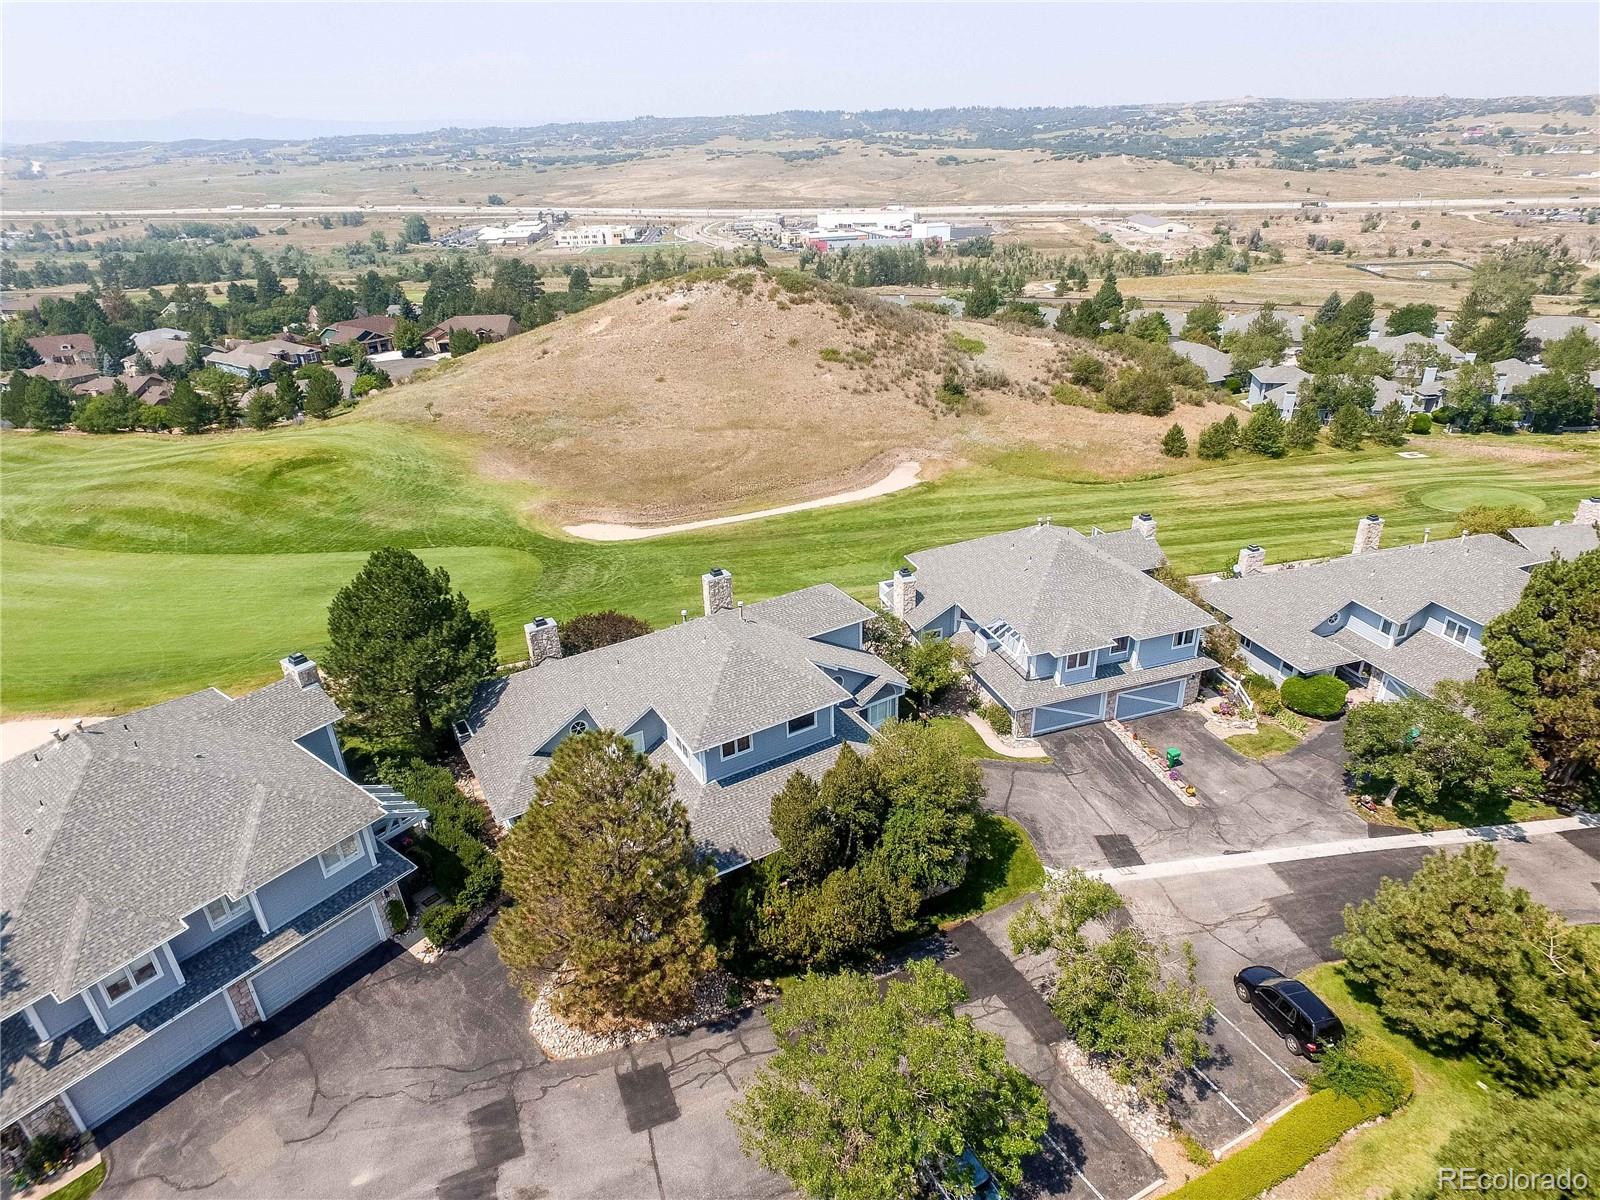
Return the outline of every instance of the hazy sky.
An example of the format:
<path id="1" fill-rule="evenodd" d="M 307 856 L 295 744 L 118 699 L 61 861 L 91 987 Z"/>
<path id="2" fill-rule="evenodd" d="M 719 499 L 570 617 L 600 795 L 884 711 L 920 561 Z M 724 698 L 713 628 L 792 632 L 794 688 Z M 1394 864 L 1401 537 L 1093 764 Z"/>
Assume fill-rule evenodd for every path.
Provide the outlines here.
<path id="1" fill-rule="evenodd" d="M 50 4 L 6 1 L 2 10 L 4 118 L 12 135 L 78 122 L 77 136 L 105 135 L 149 121 L 148 136 L 168 136 L 336 131 L 358 125 L 385 129 L 767 111 L 784 109 L 1131 103 L 1241 96 L 1323 97 L 1449 94 L 1468 97 L 1600 91 L 1600 6 L 1594 3 L 1374 4 L 1204 4 L 567 5 L 352 3 L 282 4 Z"/>

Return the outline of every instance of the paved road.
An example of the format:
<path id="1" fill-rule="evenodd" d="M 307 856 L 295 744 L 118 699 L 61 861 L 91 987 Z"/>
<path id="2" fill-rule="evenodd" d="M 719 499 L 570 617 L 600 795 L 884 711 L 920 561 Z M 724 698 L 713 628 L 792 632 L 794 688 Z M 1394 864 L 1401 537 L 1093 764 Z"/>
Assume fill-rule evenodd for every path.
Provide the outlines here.
<path id="1" fill-rule="evenodd" d="M 827 205 L 783 209 L 719 207 L 573 207 L 561 205 L 507 206 L 432 204 L 386 204 L 368 205 L 331 203 L 320 205 L 237 205 L 172 208 L 87 208 L 9 211 L 14 219 L 75 216 L 174 217 L 221 215 L 311 215 L 342 213 L 407 214 L 413 213 L 464 216 L 532 216 L 555 209 L 573 216 L 711 220 L 743 217 L 757 211 L 799 216 L 814 214 Z M 1304 205 L 1300 199 L 1273 201 L 1173 201 L 1169 198 L 1128 199 L 1115 202 L 1043 202 L 946 205 L 905 204 L 920 214 L 968 217 L 999 216 L 1047 216 L 1140 212 L 1182 213 L 1299 211 Z M 1576 201 L 1586 205 L 1600 201 L 1591 185 L 1577 180 L 1564 195 L 1437 198 L 1382 198 L 1320 201 L 1321 207 L 1332 209 L 1399 209 L 1440 210 L 1560 207 Z"/>
<path id="2" fill-rule="evenodd" d="M 1088 726 L 1041 738 L 1053 759 L 1047 767 L 988 761 L 983 764 L 989 806 L 1018 820 L 1026 829 L 1047 866 L 1116 867 L 1320 841 L 1338 841 L 1365 836 L 1369 826 L 1351 811 L 1343 796 L 1339 726 L 1329 726 L 1268 767 L 1245 758 L 1204 731 L 1199 717 L 1180 711 L 1138 721 L 1139 732 L 1162 745 L 1179 745 L 1186 755 L 1185 777 L 1197 785 L 1197 806 L 1184 805 L 1105 725 Z"/>

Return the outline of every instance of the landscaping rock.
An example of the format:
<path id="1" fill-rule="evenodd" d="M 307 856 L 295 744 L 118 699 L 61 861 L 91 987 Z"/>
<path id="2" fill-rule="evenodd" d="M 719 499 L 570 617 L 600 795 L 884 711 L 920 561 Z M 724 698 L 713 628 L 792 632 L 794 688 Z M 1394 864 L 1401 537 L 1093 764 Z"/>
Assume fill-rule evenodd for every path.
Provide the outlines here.
<path id="1" fill-rule="evenodd" d="M 585 1057 L 684 1032 L 746 1006 L 772 998 L 764 988 L 752 994 L 748 985 L 738 982 L 728 972 L 717 970 L 704 975 L 694 986 L 692 1009 L 682 1017 L 670 1022 L 646 1023 L 602 1033 L 593 1033 L 575 1028 L 556 1015 L 550 1007 L 550 998 L 559 983 L 554 977 L 541 987 L 530 1013 L 529 1031 L 551 1060 Z M 744 998 L 739 1006 L 730 1007 L 727 1002 L 730 987 L 737 984 L 742 990 Z"/>
<path id="2" fill-rule="evenodd" d="M 1172 1133 L 1170 1123 L 1166 1115 L 1143 1100 L 1131 1085 L 1122 1084 L 1113 1079 L 1108 1070 L 1070 1040 L 1064 1040 L 1055 1046 L 1058 1060 L 1080 1086 L 1098 1101 L 1147 1153 L 1153 1153 L 1157 1144 Z"/>

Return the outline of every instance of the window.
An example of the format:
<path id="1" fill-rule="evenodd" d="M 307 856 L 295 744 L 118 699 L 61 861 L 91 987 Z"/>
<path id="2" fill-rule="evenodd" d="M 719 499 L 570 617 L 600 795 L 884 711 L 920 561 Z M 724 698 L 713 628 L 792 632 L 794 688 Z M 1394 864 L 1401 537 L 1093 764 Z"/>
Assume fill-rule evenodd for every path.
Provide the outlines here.
<path id="1" fill-rule="evenodd" d="M 1125 636 L 1114 639 L 1110 652 L 1114 655 L 1122 655 L 1128 653 L 1132 641 L 1131 637 Z"/>
<path id="2" fill-rule="evenodd" d="M 1446 619 L 1444 623 L 1444 637 L 1459 644 L 1465 644 L 1469 634 L 1469 627 L 1463 622 L 1452 619 Z"/>
<path id="3" fill-rule="evenodd" d="M 585 721 L 581 719 L 573 721 L 569 728 L 569 734 L 574 735 L 580 735 L 589 731 L 589 724 Z"/>
<path id="4" fill-rule="evenodd" d="M 227 897 L 222 897 L 204 906 L 204 913 L 211 929 L 215 930 L 230 922 L 245 912 L 249 911 L 251 906 L 247 900 L 234 900 Z"/>
<path id="5" fill-rule="evenodd" d="M 1397 642 L 1403 640 L 1408 634 L 1410 630 L 1410 625 L 1408 620 L 1399 624 L 1394 633 L 1394 638 Z"/>
<path id="6" fill-rule="evenodd" d="M 125 966 L 102 985 L 102 989 L 108 1002 L 113 1004 L 162 977 L 163 971 L 154 953 L 144 956 Z"/>
<path id="7" fill-rule="evenodd" d="M 1387 618 L 1383 618 L 1380 623 L 1380 632 L 1386 636 L 1392 634 L 1394 629 L 1393 622 Z"/>
<path id="8" fill-rule="evenodd" d="M 720 758 L 725 761 L 747 753 L 751 750 L 752 744 L 750 735 L 743 735 L 720 745 Z"/>
<path id="9" fill-rule="evenodd" d="M 357 859 L 366 855 L 360 834 L 354 834 L 340 841 L 318 855 L 322 871 L 325 877 L 330 876 Z"/>
<path id="10" fill-rule="evenodd" d="M 817 714 L 813 712 L 788 720 L 787 729 L 789 736 L 793 736 L 815 728 L 817 724 Z"/>
<path id="11" fill-rule="evenodd" d="M 1195 645 L 1197 631 L 1193 629 L 1187 629 L 1173 635 L 1172 644 L 1175 649 Z"/>
<path id="12" fill-rule="evenodd" d="M 1094 657 L 1091 651 L 1071 653 L 1063 657 L 1062 662 L 1063 670 L 1071 672 L 1088 666 Z"/>

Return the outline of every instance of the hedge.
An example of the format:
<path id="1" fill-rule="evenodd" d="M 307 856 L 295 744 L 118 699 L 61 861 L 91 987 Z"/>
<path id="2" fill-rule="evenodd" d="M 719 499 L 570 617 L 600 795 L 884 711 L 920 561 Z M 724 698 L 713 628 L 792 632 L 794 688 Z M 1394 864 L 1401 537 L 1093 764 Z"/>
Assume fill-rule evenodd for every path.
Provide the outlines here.
<path id="1" fill-rule="evenodd" d="M 470 914 L 470 910 L 458 904 L 444 902 L 424 910 L 420 919 L 421 928 L 434 945 L 443 949 L 461 933 Z"/>
<path id="2" fill-rule="evenodd" d="M 1342 1094 L 1331 1087 L 1316 1092 L 1281 1118 L 1256 1141 L 1221 1161 L 1218 1165 L 1169 1195 L 1168 1200 L 1248 1200 L 1292 1177 L 1354 1127 L 1392 1111 L 1411 1096 L 1411 1067 L 1399 1055 L 1385 1047 L 1362 1043 L 1354 1055 L 1392 1074 L 1394 1086 L 1375 1088 L 1358 1097 Z"/>
<path id="3" fill-rule="evenodd" d="M 1334 675 L 1314 675 L 1310 676 L 1294 676 L 1286 679 L 1280 690 L 1283 703 L 1291 710 L 1306 716 L 1323 719 L 1335 718 L 1344 708 L 1349 685 Z"/>
<path id="4" fill-rule="evenodd" d="M 980 715 L 1000 736 L 1009 736 L 1013 730 L 1013 723 L 1011 713 L 1001 705 L 990 703 L 983 706 L 980 710 Z"/>
<path id="5" fill-rule="evenodd" d="M 1245 675 L 1243 679 L 1243 686 L 1253 705 L 1260 715 L 1273 716 L 1281 709 L 1282 703 L 1279 690 L 1268 677 L 1252 672 Z"/>

